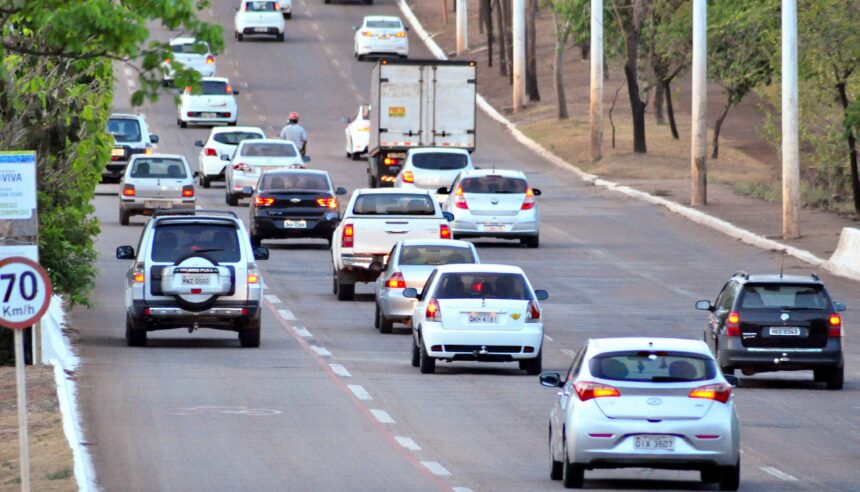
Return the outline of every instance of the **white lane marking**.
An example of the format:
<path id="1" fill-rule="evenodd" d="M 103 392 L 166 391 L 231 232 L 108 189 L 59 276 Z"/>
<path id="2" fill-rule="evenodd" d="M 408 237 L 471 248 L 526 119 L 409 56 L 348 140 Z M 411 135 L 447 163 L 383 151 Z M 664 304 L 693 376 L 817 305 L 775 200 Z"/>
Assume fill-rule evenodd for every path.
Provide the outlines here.
<path id="1" fill-rule="evenodd" d="M 264 296 L 266 300 L 266 301 L 272 304 L 277 304 L 281 303 L 281 300 L 275 295 L 266 295 Z"/>
<path id="2" fill-rule="evenodd" d="M 474 492 L 471 488 L 465 487 L 453 487 L 452 490 L 454 492 Z"/>
<path id="3" fill-rule="evenodd" d="M 552 338 L 547 335 L 544 335 L 544 337 L 547 341 L 552 342 L 553 340 Z"/>
<path id="4" fill-rule="evenodd" d="M 317 37 L 320 41 L 320 42 L 325 43 L 325 38 L 322 34 L 318 34 Z"/>
<path id="5" fill-rule="evenodd" d="M 133 77 L 133 72 L 131 68 L 127 67 L 125 67 L 124 70 L 126 77 L 131 78 Z"/>
<path id="6" fill-rule="evenodd" d="M 258 112 L 258 108 L 256 104 L 252 103 L 252 107 L 255 112 Z"/>
<path id="7" fill-rule="evenodd" d="M 435 475 L 440 476 L 449 476 L 452 474 L 440 464 L 434 461 L 421 461 L 422 465 Z"/>
<path id="8" fill-rule="evenodd" d="M 319 355 L 323 357 L 328 357 L 332 355 L 333 354 L 323 347 L 318 346 L 314 345 L 311 345 L 311 348 Z"/>
<path id="9" fill-rule="evenodd" d="M 314 22 L 312 22 L 312 28 L 316 31 L 320 31 L 320 27 L 318 23 Z"/>
<path id="10" fill-rule="evenodd" d="M 375 417 L 378 422 L 386 424 L 391 424 L 395 423 L 394 419 L 387 412 L 383 410 L 377 409 L 370 409 L 371 414 Z"/>
<path id="11" fill-rule="evenodd" d="M 324 49 L 327 55 L 331 56 L 333 55 L 333 51 L 327 46 L 325 46 Z"/>
<path id="12" fill-rule="evenodd" d="M 340 67 L 341 65 L 339 61 L 339 60 L 333 58 L 331 61 L 336 67 Z"/>
<path id="13" fill-rule="evenodd" d="M 360 400 L 364 401 L 368 401 L 373 399 L 371 395 L 360 385 L 347 385 L 351 392 Z"/>
<path id="14" fill-rule="evenodd" d="M 304 338 L 312 338 L 313 336 L 305 327 L 299 326 L 298 326 L 293 327 L 293 328 L 297 335 L 298 335 Z"/>
<path id="15" fill-rule="evenodd" d="M 784 481 L 798 481 L 797 478 L 782 471 L 774 467 L 767 466 L 759 467 L 762 471 L 771 475 Z"/>
<path id="16" fill-rule="evenodd" d="M 330 368 L 331 368 L 333 372 L 339 376 L 346 378 L 351 378 L 352 376 L 350 372 L 341 364 L 330 364 Z"/>
<path id="17" fill-rule="evenodd" d="M 575 357 L 575 353 L 573 350 L 567 349 L 561 349 L 561 352 L 570 357 L 571 359 Z"/>
<path id="18" fill-rule="evenodd" d="M 394 436 L 394 438 L 400 445 L 406 449 L 413 451 L 420 451 L 421 448 L 412 438 L 403 436 Z"/>
<path id="19" fill-rule="evenodd" d="M 257 117 L 262 121 L 268 121 L 268 119 L 266 115 L 261 114 Z"/>
<path id="20" fill-rule="evenodd" d="M 279 309 L 278 311 L 280 315 L 283 319 L 288 321 L 295 320 L 297 319 L 293 313 L 290 310 L 286 309 Z"/>

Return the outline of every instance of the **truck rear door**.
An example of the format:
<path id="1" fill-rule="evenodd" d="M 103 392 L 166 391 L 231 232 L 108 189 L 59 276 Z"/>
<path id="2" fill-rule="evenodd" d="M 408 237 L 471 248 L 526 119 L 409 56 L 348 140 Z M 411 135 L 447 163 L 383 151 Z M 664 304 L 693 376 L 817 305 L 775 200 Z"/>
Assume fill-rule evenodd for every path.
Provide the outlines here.
<path id="1" fill-rule="evenodd" d="M 373 136 L 378 135 L 378 147 L 408 147 L 421 145 L 422 125 L 422 104 L 423 82 L 420 65 L 379 64 L 374 73 L 374 79 L 377 83 L 373 90 L 379 95 L 373 99 L 379 103 L 375 109 L 378 124 L 372 127 Z"/>
<path id="2" fill-rule="evenodd" d="M 473 63 L 459 64 L 428 65 L 424 67 L 424 77 L 427 87 L 425 99 L 426 108 L 425 113 L 427 120 L 424 125 L 427 130 L 424 145 L 430 146 L 451 147 L 475 149 L 475 132 L 476 68 Z"/>

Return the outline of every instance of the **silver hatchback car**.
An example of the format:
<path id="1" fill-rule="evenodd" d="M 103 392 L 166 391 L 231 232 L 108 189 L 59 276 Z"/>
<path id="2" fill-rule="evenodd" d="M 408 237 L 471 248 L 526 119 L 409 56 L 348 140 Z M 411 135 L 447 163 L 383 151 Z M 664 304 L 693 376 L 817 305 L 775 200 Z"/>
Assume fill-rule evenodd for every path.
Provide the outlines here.
<path id="1" fill-rule="evenodd" d="M 123 225 L 128 225 L 131 215 L 152 215 L 153 211 L 166 209 L 183 210 L 194 209 L 196 205 L 196 196 L 194 184 L 194 176 L 186 160 L 182 155 L 160 154 L 134 155 L 128 165 L 120 182 L 119 222 Z"/>
<path id="2" fill-rule="evenodd" d="M 609 338 L 589 340 L 576 354 L 564 378 L 558 373 L 543 373 L 540 378 L 542 385 L 562 389 L 551 413 L 549 426 L 550 474 L 552 479 L 563 480 L 566 488 L 583 488 L 585 470 L 603 468 L 640 467 L 691 470 L 700 470 L 702 482 L 719 484 L 720 490 L 738 490 L 740 478 L 739 424 L 732 394 L 737 378 L 723 375 L 708 348 L 702 341 L 664 338 Z"/>

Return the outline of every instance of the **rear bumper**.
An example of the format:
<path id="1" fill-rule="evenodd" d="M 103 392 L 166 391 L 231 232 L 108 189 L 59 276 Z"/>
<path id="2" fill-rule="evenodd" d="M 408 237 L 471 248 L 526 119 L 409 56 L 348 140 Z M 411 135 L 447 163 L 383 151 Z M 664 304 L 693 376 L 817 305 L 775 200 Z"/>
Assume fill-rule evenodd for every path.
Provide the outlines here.
<path id="1" fill-rule="evenodd" d="M 509 238 L 530 237 L 539 235 L 539 220 L 516 220 L 516 217 L 487 217 L 465 219 L 458 219 L 451 222 L 452 233 L 458 238 L 475 237 Z M 485 230 L 485 224 L 499 224 L 506 228 L 502 231 L 489 231 Z"/>
<path id="2" fill-rule="evenodd" d="M 830 338 L 824 348 L 782 348 L 744 347 L 738 337 L 720 336 L 719 341 L 720 348 L 718 361 L 722 367 L 748 368 L 763 372 L 768 371 L 799 370 L 833 367 L 838 367 L 844 365 L 844 359 L 840 338 Z"/>
<path id="3" fill-rule="evenodd" d="M 192 312 L 168 303 L 148 303 L 137 300 L 130 309 L 129 315 L 135 320 L 136 328 L 150 331 L 188 327 L 197 324 L 209 328 L 235 330 L 241 329 L 248 322 L 259 320 L 261 313 L 261 303 L 251 301 L 243 302 L 239 301 L 223 302 L 216 303 L 212 308 L 198 312 Z"/>
<path id="4" fill-rule="evenodd" d="M 169 199 L 152 197 L 152 198 L 139 197 L 134 199 L 128 199 L 122 198 L 120 202 L 120 206 L 123 211 L 130 212 L 134 214 L 151 214 L 156 208 L 146 208 L 146 202 L 151 201 L 156 202 L 160 201 L 167 202 L 171 202 L 171 207 L 158 210 L 183 210 L 194 209 L 196 206 L 196 198 L 186 199 L 171 198 Z"/>
<path id="5" fill-rule="evenodd" d="M 408 41 L 400 42 L 366 42 L 359 41 L 357 45 L 357 54 L 361 55 L 378 54 L 394 54 L 400 56 L 408 56 L 409 46 Z"/>
<path id="6" fill-rule="evenodd" d="M 226 124 L 231 123 L 235 123 L 237 120 L 237 110 L 225 111 L 205 111 L 196 110 L 183 112 L 181 119 L 185 122 L 191 124 L 197 124 L 201 123 L 205 124 L 222 123 Z M 203 113 L 214 113 L 216 117 L 202 117 Z M 230 116 L 226 116 L 229 112 Z"/>
<path id="7" fill-rule="evenodd" d="M 242 35 L 276 35 L 283 34 L 284 30 L 284 26 L 245 26 L 242 30 Z"/>
<path id="8" fill-rule="evenodd" d="M 331 237 L 339 222 L 339 215 L 335 212 L 329 212 L 325 214 L 317 217 L 299 217 L 283 216 L 279 217 L 253 216 L 251 223 L 252 234 L 260 238 L 282 238 L 305 237 L 320 238 L 327 239 Z M 284 224 L 286 220 L 305 220 L 309 227 L 299 229 L 295 228 L 286 228 Z"/>
<path id="9" fill-rule="evenodd" d="M 435 358 L 451 360 L 496 361 L 501 362 L 536 358 L 540 352 L 543 339 L 543 325 L 539 323 L 527 323 L 522 330 L 512 331 L 478 330 L 449 330 L 438 327 L 423 327 L 421 335 L 428 354 Z M 528 353 L 525 347 L 530 347 L 534 350 Z"/>

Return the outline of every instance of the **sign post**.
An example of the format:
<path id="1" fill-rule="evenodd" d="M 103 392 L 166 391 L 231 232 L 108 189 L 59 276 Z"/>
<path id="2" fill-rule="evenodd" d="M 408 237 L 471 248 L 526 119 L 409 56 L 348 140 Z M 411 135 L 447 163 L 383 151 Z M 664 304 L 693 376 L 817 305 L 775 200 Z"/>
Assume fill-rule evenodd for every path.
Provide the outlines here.
<path id="1" fill-rule="evenodd" d="M 14 342 L 15 348 L 19 438 L 21 491 L 30 492 L 29 451 L 26 394 L 26 381 L 24 359 L 24 338 L 22 330 L 39 321 L 49 306 L 52 294 L 52 285 L 46 272 L 39 264 L 25 257 L 12 257 L 0 261 L 0 325 L 14 330 Z"/>

